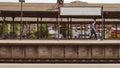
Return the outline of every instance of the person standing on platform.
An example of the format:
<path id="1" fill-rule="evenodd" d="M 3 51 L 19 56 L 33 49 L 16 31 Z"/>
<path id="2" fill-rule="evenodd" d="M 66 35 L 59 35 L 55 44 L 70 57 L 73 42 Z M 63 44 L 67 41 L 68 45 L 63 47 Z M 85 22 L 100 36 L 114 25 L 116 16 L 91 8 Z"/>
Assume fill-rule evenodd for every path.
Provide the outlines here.
<path id="1" fill-rule="evenodd" d="M 94 20 L 94 21 L 90 26 L 90 32 L 91 30 L 90 38 L 91 40 L 93 33 L 96 39 L 97 39 L 96 29 L 95 28 L 96 20 Z"/>

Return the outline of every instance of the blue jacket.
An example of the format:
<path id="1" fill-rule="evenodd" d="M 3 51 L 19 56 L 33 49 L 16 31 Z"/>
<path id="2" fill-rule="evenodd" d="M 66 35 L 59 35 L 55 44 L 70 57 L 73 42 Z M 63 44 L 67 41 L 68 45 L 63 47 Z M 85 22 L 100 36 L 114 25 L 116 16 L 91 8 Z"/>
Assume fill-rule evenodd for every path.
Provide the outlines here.
<path id="1" fill-rule="evenodd" d="M 95 24 L 91 24 L 90 26 L 90 30 L 95 30 Z"/>

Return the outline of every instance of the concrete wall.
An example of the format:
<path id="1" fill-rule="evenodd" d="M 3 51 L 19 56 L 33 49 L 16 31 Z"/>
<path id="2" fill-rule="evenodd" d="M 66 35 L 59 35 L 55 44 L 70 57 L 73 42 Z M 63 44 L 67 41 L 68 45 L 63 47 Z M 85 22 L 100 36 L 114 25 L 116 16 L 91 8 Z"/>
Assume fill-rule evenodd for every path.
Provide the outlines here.
<path id="1" fill-rule="evenodd" d="M 120 46 L 115 46 L 113 45 L 107 46 L 101 45 L 103 46 L 99 45 L 68 45 L 70 46 L 64 45 L 39 45 L 33 46 L 35 45 L 26 45 L 28 46 L 21 45 L 23 46 L 17 45 L 6 45 L 4 46 L 0 46 L 0 58 L 119 58 L 120 56 Z"/>

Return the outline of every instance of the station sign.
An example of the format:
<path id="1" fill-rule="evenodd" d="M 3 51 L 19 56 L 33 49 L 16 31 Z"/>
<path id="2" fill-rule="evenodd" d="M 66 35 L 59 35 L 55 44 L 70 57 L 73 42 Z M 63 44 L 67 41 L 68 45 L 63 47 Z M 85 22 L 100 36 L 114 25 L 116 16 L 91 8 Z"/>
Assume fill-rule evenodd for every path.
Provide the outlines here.
<path id="1" fill-rule="evenodd" d="M 92 15 L 97 16 L 101 16 L 101 9 L 102 11 L 101 7 L 61 7 L 60 10 L 60 15 L 65 16 L 94 16 Z"/>

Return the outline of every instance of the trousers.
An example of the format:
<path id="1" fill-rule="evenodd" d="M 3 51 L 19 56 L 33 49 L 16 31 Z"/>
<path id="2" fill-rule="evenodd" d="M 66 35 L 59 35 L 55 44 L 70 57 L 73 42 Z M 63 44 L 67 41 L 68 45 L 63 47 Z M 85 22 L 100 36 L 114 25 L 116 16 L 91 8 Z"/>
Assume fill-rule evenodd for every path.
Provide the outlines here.
<path id="1" fill-rule="evenodd" d="M 95 31 L 96 30 L 91 30 L 90 38 L 92 38 L 93 33 L 95 37 L 97 40 L 97 35 Z"/>

